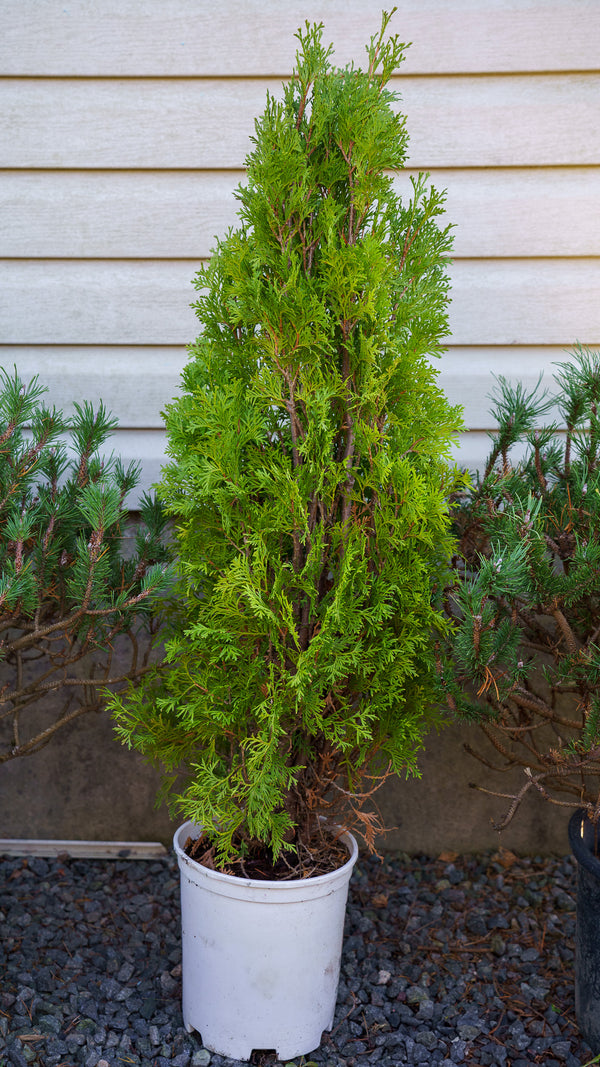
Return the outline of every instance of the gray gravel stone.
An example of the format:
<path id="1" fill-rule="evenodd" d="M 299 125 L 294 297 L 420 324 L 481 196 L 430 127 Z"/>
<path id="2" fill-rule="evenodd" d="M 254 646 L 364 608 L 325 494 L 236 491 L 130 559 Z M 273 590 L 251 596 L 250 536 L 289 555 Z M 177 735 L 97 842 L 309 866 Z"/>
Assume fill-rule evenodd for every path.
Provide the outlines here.
<path id="1" fill-rule="evenodd" d="M 425 1030 L 417 1031 L 415 1041 L 431 1052 L 438 1046 L 438 1039 L 435 1033 L 431 1030 Z"/>
<path id="2" fill-rule="evenodd" d="M 455 1038 L 451 1043 L 450 1058 L 454 1064 L 463 1062 L 467 1048 L 467 1042 L 459 1038 Z"/>
<path id="3" fill-rule="evenodd" d="M 486 935 L 487 931 L 487 923 L 485 917 L 478 913 L 470 913 L 467 917 L 465 924 L 467 930 L 474 935 L 482 937 Z"/>
<path id="4" fill-rule="evenodd" d="M 416 1044 L 412 1051 L 412 1064 L 429 1063 L 431 1062 L 430 1053 L 427 1048 Z"/>
<path id="5" fill-rule="evenodd" d="M 193 1067 L 208 1067 L 211 1062 L 211 1056 L 207 1049 L 201 1049 L 193 1053 L 191 1063 Z"/>
<path id="6" fill-rule="evenodd" d="M 430 1020 L 433 1018 L 435 1010 L 435 1005 L 433 1001 L 427 998 L 422 1000 L 419 1005 L 417 1014 L 419 1019 L 424 1020 Z"/>
<path id="7" fill-rule="evenodd" d="M 575 871 L 572 859 L 520 860 L 505 870 L 492 855 L 458 858 L 450 864 L 424 858 L 361 859 L 351 884 L 335 1028 L 310 1058 L 320 1067 L 391 1067 L 421 1063 L 439 1067 L 516 1067 L 539 1060 L 546 1067 L 576 1067 L 592 1058 L 571 1022 L 574 1013 L 572 985 Z M 238 1067 L 235 1063 L 201 1048 L 200 1035 L 185 1033 L 181 1016 L 181 989 L 178 873 L 172 856 L 161 862 L 44 860 L 40 865 L 9 857 L 0 860 L 6 935 L 0 947 L 0 1038 L 7 1039 L 7 1066 L 56 1067 L 63 1061 L 78 1067 Z M 18 1032 L 29 1032 L 34 1025 L 45 1039 L 36 1046 L 16 1040 Z M 385 907 L 370 906 L 375 895 L 387 897 Z"/>
<path id="8" fill-rule="evenodd" d="M 28 1062 L 20 1046 L 15 1044 L 10 1047 L 7 1050 L 10 1063 L 14 1065 L 14 1067 L 29 1067 Z"/>
<path id="9" fill-rule="evenodd" d="M 464 1041 L 470 1042 L 475 1040 L 481 1032 L 481 1026 L 473 1023 L 458 1023 L 458 1033 L 460 1038 Z"/>
<path id="10" fill-rule="evenodd" d="M 61 1019 L 58 1015 L 52 1014 L 45 1014 L 38 1017 L 36 1021 L 39 1028 L 42 1032 L 58 1035 L 61 1028 Z"/>
<path id="11" fill-rule="evenodd" d="M 427 990 L 421 986 L 416 985 L 409 988 L 406 993 L 406 1000 L 408 1004 L 418 1004 L 429 999 Z"/>

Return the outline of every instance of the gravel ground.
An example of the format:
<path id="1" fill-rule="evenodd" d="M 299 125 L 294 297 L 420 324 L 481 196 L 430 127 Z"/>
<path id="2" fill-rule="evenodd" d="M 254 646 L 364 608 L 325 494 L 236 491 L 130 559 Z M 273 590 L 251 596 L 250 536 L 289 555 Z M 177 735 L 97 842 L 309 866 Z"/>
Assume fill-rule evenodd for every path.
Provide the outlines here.
<path id="1" fill-rule="evenodd" d="M 596 1060 L 579 1037 L 574 1019 L 573 961 L 575 869 L 573 859 L 521 859 L 503 850 L 493 855 L 360 859 L 351 884 L 336 1021 L 317 1052 L 294 1063 L 324 1067 L 415 1064 L 478 1067 L 578 1067 Z M 0 1065 L 53 1067 L 147 1065 L 151 1067 L 232 1067 L 236 1062 L 203 1050 L 198 1036 L 184 1031 L 180 1008 L 179 882 L 175 858 L 158 861 L 0 858 Z M 256 1062 L 273 1067 L 276 1058 L 262 1056 Z"/>

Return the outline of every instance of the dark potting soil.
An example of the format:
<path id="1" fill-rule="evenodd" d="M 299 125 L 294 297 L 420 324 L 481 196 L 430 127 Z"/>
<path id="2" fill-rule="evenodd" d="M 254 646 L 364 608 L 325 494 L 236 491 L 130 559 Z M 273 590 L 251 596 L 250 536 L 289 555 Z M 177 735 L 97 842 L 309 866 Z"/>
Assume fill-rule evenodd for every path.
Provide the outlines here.
<path id="1" fill-rule="evenodd" d="M 573 859 L 519 859 L 503 851 L 473 856 L 359 858 L 351 881 L 334 1030 L 325 1034 L 320 1048 L 294 1064 L 316 1063 L 320 1067 L 393 1067 L 419 1064 L 447 1067 L 580 1067 L 595 1058 L 580 1038 L 575 1021 L 573 982 L 575 865 Z M 181 960 L 178 871 L 174 856 L 158 861 L 0 858 L 0 1066 L 5 1067 L 238 1067 L 235 1062 L 204 1050 L 199 1034 L 186 1034 L 181 1017 Z M 275 1067 L 275 1057 L 262 1055 L 263 1067 Z"/>
<path id="2" fill-rule="evenodd" d="M 321 838 L 308 848 L 284 850 L 275 861 L 271 850 L 259 842 L 253 842 L 248 845 L 242 856 L 222 866 L 217 866 L 215 862 L 215 848 L 207 837 L 203 836 L 198 839 L 188 837 L 184 846 L 185 853 L 197 862 L 209 869 L 244 879 L 278 881 L 315 877 L 332 872 L 345 864 L 349 857 L 348 850 L 340 841 L 328 836 Z"/>

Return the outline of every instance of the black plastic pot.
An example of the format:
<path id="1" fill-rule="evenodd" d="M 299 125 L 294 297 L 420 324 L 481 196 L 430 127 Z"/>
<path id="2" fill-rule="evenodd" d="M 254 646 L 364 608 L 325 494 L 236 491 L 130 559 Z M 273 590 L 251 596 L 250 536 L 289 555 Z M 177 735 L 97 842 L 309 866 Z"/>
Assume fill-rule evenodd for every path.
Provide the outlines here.
<path id="1" fill-rule="evenodd" d="M 577 910 L 575 976 L 575 1002 L 577 1021 L 583 1037 L 595 1054 L 600 1053 L 600 860 L 599 855 L 600 823 L 595 827 L 587 818 L 583 810 L 579 808 L 569 820 L 569 840 L 572 851 L 577 861 Z"/>

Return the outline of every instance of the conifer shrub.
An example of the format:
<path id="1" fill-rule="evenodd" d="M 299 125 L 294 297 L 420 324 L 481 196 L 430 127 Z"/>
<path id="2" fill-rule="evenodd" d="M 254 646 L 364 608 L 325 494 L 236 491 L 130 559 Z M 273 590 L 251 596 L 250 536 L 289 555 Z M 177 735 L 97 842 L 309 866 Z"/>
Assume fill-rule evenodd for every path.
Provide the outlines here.
<path id="1" fill-rule="evenodd" d="M 148 497 L 141 499 L 141 519 L 129 550 L 124 545 L 127 496 L 138 482 L 139 472 L 134 464 L 125 469 L 117 456 L 102 458 L 99 452 L 117 423 L 101 404 L 95 411 L 89 404 L 75 405 L 75 416 L 70 420 L 41 402 L 45 391 L 36 378 L 25 386 L 16 371 L 12 376 L 0 368 L 0 763 L 40 751 L 58 732 L 88 711 L 100 710 L 105 704 L 103 689 L 107 684 L 117 688 L 148 669 L 153 638 L 159 626 L 159 618 L 151 609 L 159 589 L 165 589 L 169 574 L 164 534 L 167 520 L 160 503 Z"/>
<path id="2" fill-rule="evenodd" d="M 492 414 L 497 424 L 485 470 L 458 502 L 455 514 L 460 548 L 454 562 L 454 580 L 448 588 L 448 607 L 458 626 L 440 655 L 440 675 L 448 705 L 461 721 L 478 723 L 489 744 L 468 749 L 488 768 L 501 772 L 520 767 L 524 775 L 517 789 L 490 788 L 488 770 L 485 791 L 504 798 L 505 811 L 496 828 L 506 827 L 526 796 L 536 793 L 566 809 L 583 807 L 594 824 L 600 816 L 600 354 L 578 345 L 567 362 L 558 364 L 553 392 L 544 391 L 540 380 L 532 391 L 499 378 Z"/>
<path id="3" fill-rule="evenodd" d="M 299 31 L 295 73 L 278 100 L 269 95 L 247 159 L 247 182 L 237 190 L 240 224 L 221 240 L 195 280 L 201 331 L 182 376 L 182 395 L 165 409 L 169 458 L 158 491 L 176 526 L 181 611 L 166 642 L 167 669 L 113 702 L 119 736 L 165 766 L 165 794 L 174 810 L 204 827 L 219 863 L 247 853 L 256 843 L 302 866 L 318 846 L 324 816 L 344 801 L 349 818 L 372 839 L 371 814 L 363 802 L 375 781 L 362 779 L 377 757 L 382 773 L 412 769 L 425 732 L 435 721 L 433 636 L 448 626 L 436 597 L 452 545 L 447 500 L 460 478 L 450 452 L 461 419 L 439 390 L 431 363 L 447 334 L 449 227 L 438 225 L 445 196 L 416 176 L 406 203 L 395 193 L 392 174 L 406 163 L 408 135 L 390 83 L 405 51 L 397 36 L 386 37 L 389 17 L 384 13 L 381 30 L 367 46 L 368 69 L 335 69 L 316 24 Z"/>

